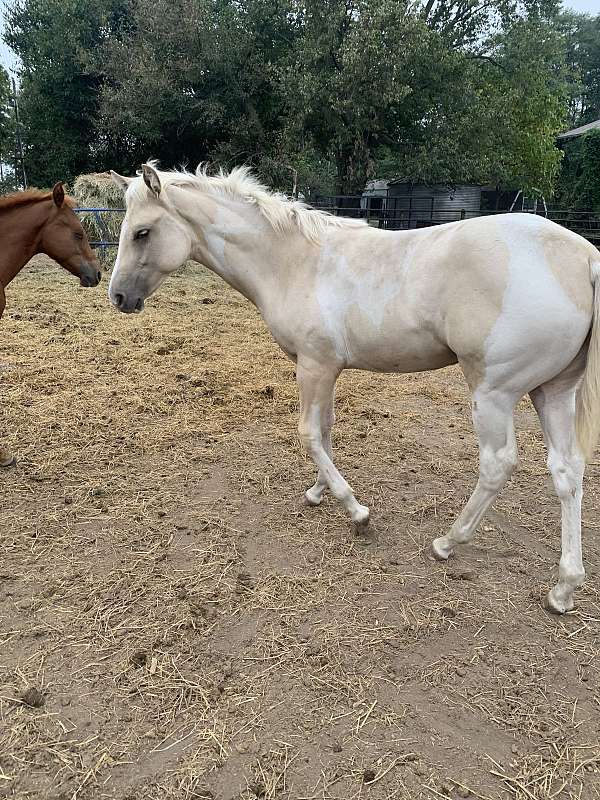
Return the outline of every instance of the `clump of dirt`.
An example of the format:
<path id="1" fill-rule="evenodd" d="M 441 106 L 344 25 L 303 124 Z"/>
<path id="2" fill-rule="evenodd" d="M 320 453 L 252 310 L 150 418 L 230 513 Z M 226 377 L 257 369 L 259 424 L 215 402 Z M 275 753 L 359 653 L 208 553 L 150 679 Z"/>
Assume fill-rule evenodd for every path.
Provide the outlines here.
<path id="1" fill-rule="evenodd" d="M 26 705 L 33 708 L 40 708 L 44 705 L 45 701 L 44 695 L 35 687 L 30 687 L 25 690 L 21 696 L 21 700 Z"/>

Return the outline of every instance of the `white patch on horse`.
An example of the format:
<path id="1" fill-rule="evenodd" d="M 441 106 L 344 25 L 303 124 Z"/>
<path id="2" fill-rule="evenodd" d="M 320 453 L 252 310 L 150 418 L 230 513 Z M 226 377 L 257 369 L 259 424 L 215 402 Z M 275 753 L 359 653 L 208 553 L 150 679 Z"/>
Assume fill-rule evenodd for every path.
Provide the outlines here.
<path id="1" fill-rule="evenodd" d="M 544 222 L 539 218 L 519 215 L 518 223 L 510 225 L 511 217 L 498 219 L 503 228 L 503 239 L 509 251 L 509 279 L 503 298 L 501 312 L 485 343 L 486 384 L 495 386 L 504 381 L 512 382 L 505 366 L 509 363 L 512 376 L 525 381 L 527 385 L 518 387 L 529 391 L 564 369 L 575 357 L 589 327 L 589 317 L 580 311 L 566 294 L 547 263 L 542 240 Z M 545 346 L 558 329 L 563 332 L 563 357 Z M 535 365 L 531 360 L 531 350 L 536 352 Z M 523 379 L 523 372 L 527 372 L 527 377 Z"/>

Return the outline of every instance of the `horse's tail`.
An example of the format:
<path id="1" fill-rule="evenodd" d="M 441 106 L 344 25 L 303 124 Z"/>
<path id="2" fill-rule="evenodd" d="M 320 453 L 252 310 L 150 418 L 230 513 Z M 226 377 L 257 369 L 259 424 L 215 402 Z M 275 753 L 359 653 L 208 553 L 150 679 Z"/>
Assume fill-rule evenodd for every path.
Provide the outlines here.
<path id="1" fill-rule="evenodd" d="M 589 339 L 586 366 L 583 377 L 577 393 L 576 402 L 576 417 L 575 421 L 577 440 L 581 451 L 586 461 L 592 457 L 600 432 L 600 260 L 593 260 L 590 264 L 590 275 L 593 286 L 593 305 L 591 330 Z"/>

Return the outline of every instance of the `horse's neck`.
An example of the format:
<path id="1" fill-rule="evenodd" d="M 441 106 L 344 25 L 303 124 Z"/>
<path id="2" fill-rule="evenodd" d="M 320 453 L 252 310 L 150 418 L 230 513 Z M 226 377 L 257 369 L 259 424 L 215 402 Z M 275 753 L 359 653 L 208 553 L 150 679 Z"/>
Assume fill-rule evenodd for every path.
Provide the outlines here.
<path id="1" fill-rule="evenodd" d="M 192 257 L 207 266 L 248 299 L 261 310 L 274 301 L 285 282 L 285 274 L 293 263 L 304 261 L 311 245 L 296 229 L 283 233 L 274 231 L 256 206 L 248 203 L 219 199 L 211 219 L 200 216 L 196 227 L 197 241 Z"/>
<path id="2" fill-rule="evenodd" d="M 38 245 L 44 214 L 40 203 L 30 205 L 23 205 L 0 212 L 0 284 L 6 287 L 27 263 L 38 251 Z"/>

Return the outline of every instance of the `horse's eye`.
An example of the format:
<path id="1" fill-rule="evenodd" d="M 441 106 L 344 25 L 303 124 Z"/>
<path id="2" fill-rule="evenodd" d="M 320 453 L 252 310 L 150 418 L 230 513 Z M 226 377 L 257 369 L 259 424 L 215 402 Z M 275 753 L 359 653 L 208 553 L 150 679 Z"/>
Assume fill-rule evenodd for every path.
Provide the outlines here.
<path id="1" fill-rule="evenodd" d="M 75 235 L 75 239 L 80 240 L 82 241 L 84 237 L 83 233 L 79 232 L 75 232 L 74 237 Z"/>
<path id="2" fill-rule="evenodd" d="M 149 233 L 149 229 L 141 229 L 135 233 L 134 238 L 136 240 L 142 239 L 148 237 Z"/>

